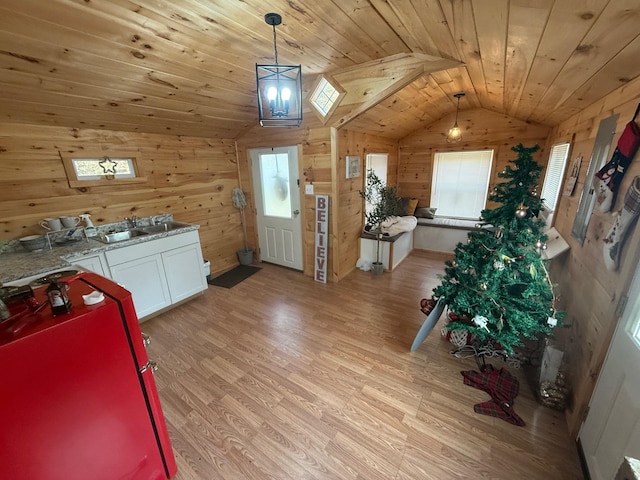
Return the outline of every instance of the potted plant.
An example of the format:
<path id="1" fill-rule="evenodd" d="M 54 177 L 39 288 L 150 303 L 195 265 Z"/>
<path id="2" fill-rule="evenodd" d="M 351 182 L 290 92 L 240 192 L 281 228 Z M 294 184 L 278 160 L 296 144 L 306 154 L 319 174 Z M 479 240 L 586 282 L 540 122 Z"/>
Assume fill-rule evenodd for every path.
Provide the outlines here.
<path id="1" fill-rule="evenodd" d="M 383 273 L 384 267 L 380 259 L 380 252 L 382 232 L 381 224 L 390 217 L 396 216 L 400 203 L 400 199 L 397 195 L 397 186 L 386 186 L 371 168 L 367 172 L 365 189 L 359 193 L 369 207 L 365 211 L 365 221 L 366 219 L 365 231 L 376 236 L 376 260 L 372 265 L 372 270 L 374 274 L 378 275 Z"/>
<path id="2" fill-rule="evenodd" d="M 244 212 L 244 208 L 246 207 L 246 198 L 241 188 L 237 187 L 232 190 L 232 198 L 233 206 L 240 211 L 240 216 L 244 242 L 244 249 L 237 250 L 237 255 L 241 265 L 250 265 L 253 260 L 253 250 L 248 247 L 246 227 Z"/>

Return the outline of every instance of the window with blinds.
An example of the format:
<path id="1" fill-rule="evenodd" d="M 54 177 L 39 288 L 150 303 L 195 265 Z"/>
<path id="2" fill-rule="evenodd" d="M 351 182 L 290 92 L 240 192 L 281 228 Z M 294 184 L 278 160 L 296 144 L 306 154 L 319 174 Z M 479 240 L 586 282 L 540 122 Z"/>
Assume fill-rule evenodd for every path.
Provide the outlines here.
<path id="1" fill-rule="evenodd" d="M 436 207 L 438 216 L 472 219 L 478 219 L 486 205 L 487 196 L 493 157 L 493 150 L 441 152 L 435 154 L 431 191 L 431 207 Z"/>
<path id="2" fill-rule="evenodd" d="M 541 198 L 545 207 L 552 212 L 555 210 L 559 195 L 564 174 L 567 159 L 569 154 L 570 143 L 562 143 L 552 146 L 541 193 Z"/>

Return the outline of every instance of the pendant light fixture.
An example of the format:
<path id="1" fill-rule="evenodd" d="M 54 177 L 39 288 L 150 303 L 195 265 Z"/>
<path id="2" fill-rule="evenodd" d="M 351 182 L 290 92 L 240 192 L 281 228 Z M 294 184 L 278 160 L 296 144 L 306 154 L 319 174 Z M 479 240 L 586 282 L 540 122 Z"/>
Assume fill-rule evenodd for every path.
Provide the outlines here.
<path id="1" fill-rule="evenodd" d="M 276 13 L 267 13 L 264 21 L 273 28 L 274 49 L 275 65 L 264 65 L 256 64 L 256 70 L 258 105 L 260 125 L 264 127 L 298 127 L 302 120 L 302 88 L 301 65 L 279 65 L 276 41 L 276 25 L 283 23 L 280 15 Z"/>
<path id="2" fill-rule="evenodd" d="M 466 94 L 461 92 L 453 95 L 457 99 L 457 103 L 455 121 L 453 127 L 449 131 L 446 139 L 448 143 L 459 143 L 462 139 L 462 135 L 460 127 L 458 125 L 458 115 L 460 99 L 462 97 Z"/>

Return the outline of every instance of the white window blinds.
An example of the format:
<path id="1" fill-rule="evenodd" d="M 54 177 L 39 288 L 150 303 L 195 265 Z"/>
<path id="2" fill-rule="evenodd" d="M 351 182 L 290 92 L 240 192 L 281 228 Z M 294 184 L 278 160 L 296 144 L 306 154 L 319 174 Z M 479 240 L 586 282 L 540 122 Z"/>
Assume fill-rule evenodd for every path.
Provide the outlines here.
<path id="1" fill-rule="evenodd" d="M 478 219 L 486 204 L 493 154 L 493 150 L 445 152 L 435 153 L 431 192 L 431 207 L 436 207 L 439 216 L 473 219 Z"/>
<path id="2" fill-rule="evenodd" d="M 552 212 L 555 210 L 560 191 L 562 181 L 569 152 L 570 143 L 563 143 L 552 146 L 541 193 L 541 198 L 545 207 Z"/>

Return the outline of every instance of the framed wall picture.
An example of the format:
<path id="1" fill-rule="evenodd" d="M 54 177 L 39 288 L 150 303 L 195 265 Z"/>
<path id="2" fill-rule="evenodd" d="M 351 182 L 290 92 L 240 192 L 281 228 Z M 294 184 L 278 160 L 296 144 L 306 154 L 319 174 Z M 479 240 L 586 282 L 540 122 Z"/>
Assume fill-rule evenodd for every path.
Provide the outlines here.
<path id="1" fill-rule="evenodd" d="M 566 181 L 563 192 L 563 196 L 572 196 L 574 191 L 575 187 L 579 174 L 581 163 L 583 158 L 581 153 L 573 161 L 570 174 Z"/>
<path id="2" fill-rule="evenodd" d="M 361 172 L 361 158 L 358 156 L 346 156 L 346 177 L 347 179 L 360 177 Z"/>

